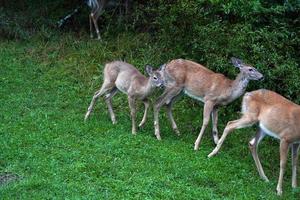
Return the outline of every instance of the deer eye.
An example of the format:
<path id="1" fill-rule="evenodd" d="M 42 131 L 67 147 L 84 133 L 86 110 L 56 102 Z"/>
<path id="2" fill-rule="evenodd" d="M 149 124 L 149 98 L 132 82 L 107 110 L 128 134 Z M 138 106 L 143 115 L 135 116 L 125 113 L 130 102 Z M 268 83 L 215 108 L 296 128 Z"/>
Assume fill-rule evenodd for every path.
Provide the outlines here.
<path id="1" fill-rule="evenodd" d="M 254 71 L 251 67 L 249 70 L 250 71 Z"/>
<path id="2" fill-rule="evenodd" d="M 152 78 L 155 80 L 157 80 L 157 77 L 155 76 Z"/>

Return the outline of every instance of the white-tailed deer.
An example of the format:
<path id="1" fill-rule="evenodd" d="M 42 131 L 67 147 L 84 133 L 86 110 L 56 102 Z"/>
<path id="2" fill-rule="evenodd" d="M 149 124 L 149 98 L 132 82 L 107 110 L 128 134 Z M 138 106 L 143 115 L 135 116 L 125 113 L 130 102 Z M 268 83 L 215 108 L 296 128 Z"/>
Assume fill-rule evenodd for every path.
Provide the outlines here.
<path id="1" fill-rule="evenodd" d="M 87 5 L 90 7 L 91 11 L 90 16 L 89 14 L 90 32 L 90 37 L 93 38 L 93 32 L 92 34 L 93 28 L 93 24 L 95 29 L 96 30 L 97 38 L 98 39 L 100 40 L 101 38 L 99 31 L 99 30 L 98 26 L 97 21 L 100 16 L 104 11 L 104 9 L 109 0 L 86 0 Z"/>
<path id="2" fill-rule="evenodd" d="M 87 112 L 85 116 L 85 120 L 88 118 L 93 109 L 95 103 L 97 99 L 101 96 L 105 94 L 105 99 L 111 119 L 112 123 L 116 123 L 115 115 L 112 106 L 111 100 L 114 95 L 119 91 L 128 95 L 128 99 L 129 105 L 131 111 L 132 125 L 132 134 L 136 134 L 136 126 L 135 122 L 136 114 L 136 100 L 139 99 L 144 103 L 145 109 L 142 121 L 139 125 L 139 127 L 142 127 L 146 121 L 147 113 L 149 106 L 149 102 L 147 98 L 151 93 L 155 87 L 159 87 L 163 85 L 163 81 L 159 70 L 153 71 L 152 67 L 146 64 L 146 71 L 150 77 L 146 77 L 142 74 L 132 65 L 125 62 L 119 61 L 114 61 L 105 65 L 104 72 L 104 80 L 101 89 L 97 91 L 93 97 Z"/>
<path id="3" fill-rule="evenodd" d="M 87 5 L 90 7 L 91 11 L 89 18 L 90 26 L 90 37 L 93 38 L 93 32 L 92 34 L 93 25 L 92 25 L 93 23 L 96 31 L 97 37 L 100 41 L 101 37 L 99 31 L 98 25 L 97 23 L 98 19 L 102 13 L 103 13 L 106 6 L 110 3 L 112 3 L 116 1 L 110 0 L 86 0 Z M 125 5 L 126 13 L 128 12 L 128 8 L 129 0 L 125 0 Z"/>
<path id="4" fill-rule="evenodd" d="M 249 146 L 258 171 L 261 178 L 268 182 L 268 179 L 264 172 L 257 153 L 258 146 L 262 139 L 267 135 L 271 136 L 280 140 L 280 173 L 277 188 L 277 194 L 282 195 L 282 187 L 283 177 L 286 165 L 289 146 L 292 148 L 292 187 L 297 187 L 297 166 L 300 141 L 300 106 L 290 101 L 277 93 L 268 90 L 262 89 L 244 94 L 242 105 L 242 110 L 243 116 L 237 120 L 228 122 L 220 139 L 216 147 L 207 157 L 211 157 L 218 153 L 227 135 L 235 129 L 237 129 L 250 126 L 259 122 L 259 129 L 255 137 L 249 142 Z"/>
<path id="5" fill-rule="evenodd" d="M 217 127 L 218 113 L 218 106 L 226 105 L 238 98 L 244 93 L 250 79 L 251 80 L 258 80 L 263 78 L 263 75 L 257 71 L 254 67 L 245 64 L 240 60 L 232 57 L 232 62 L 235 67 L 239 68 L 240 72 L 234 81 L 227 78 L 222 74 L 216 73 L 195 62 L 181 59 L 173 60 L 167 64 L 162 71 L 164 79 L 165 91 L 156 102 L 154 108 L 154 117 L 155 135 L 160 141 L 159 118 L 159 112 L 162 105 L 167 104 L 167 113 L 172 125 L 173 130 L 177 133 L 179 133 L 177 126 L 172 115 L 172 106 L 177 97 L 183 92 L 189 96 L 204 103 L 203 121 L 200 133 L 195 143 L 194 149 L 197 150 L 206 127 L 209 123 L 210 115 L 212 116 L 213 132 L 213 139 L 216 144 L 218 141 L 218 132 Z"/>
<path id="6" fill-rule="evenodd" d="M 91 38 L 93 38 L 93 25 L 94 27 L 97 35 L 97 39 L 100 40 L 101 38 L 97 22 L 99 18 L 103 13 L 105 8 L 110 4 L 119 5 L 115 2 L 122 2 L 122 0 L 118 1 L 119 0 L 83 0 L 83 2 L 87 4 L 89 7 L 91 11 L 89 15 L 90 35 Z M 59 28 L 63 26 L 68 19 L 69 19 L 77 13 L 81 9 L 82 5 L 80 5 L 69 14 L 64 17 L 57 22 Z M 125 2 L 125 10 L 126 14 L 128 13 L 129 1 L 131 0 L 124 0 Z"/>

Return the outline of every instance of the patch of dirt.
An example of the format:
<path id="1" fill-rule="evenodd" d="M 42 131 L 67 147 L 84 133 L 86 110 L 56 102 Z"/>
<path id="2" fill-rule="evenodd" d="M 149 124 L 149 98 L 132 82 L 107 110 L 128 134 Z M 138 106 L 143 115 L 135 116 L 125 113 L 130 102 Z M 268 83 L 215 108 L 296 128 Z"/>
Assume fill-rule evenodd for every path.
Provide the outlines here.
<path id="1" fill-rule="evenodd" d="M 20 176 L 16 174 L 8 172 L 0 172 L 0 186 L 1 186 L 8 183 L 19 180 L 20 178 Z"/>

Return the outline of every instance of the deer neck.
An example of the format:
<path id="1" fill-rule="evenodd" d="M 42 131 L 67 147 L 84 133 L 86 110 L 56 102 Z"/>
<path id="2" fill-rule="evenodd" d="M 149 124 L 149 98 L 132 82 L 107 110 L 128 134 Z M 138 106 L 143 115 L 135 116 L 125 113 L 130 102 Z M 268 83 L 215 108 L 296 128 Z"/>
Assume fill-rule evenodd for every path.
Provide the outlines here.
<path id="1" fill-rule="evenodd" d="M 239 73 L 235 80 L 233 82 L 231 89 L 231 96 L 232 100 L 234 100 L 239 97 L 243 94 L 244 94 L 244 93 L 249 82 L 249 80 L 242 72 L 240 73 Z"/>
<path id="2" fill-rule="evenodd" d="M 146 97 L 152 93 L 154 89 L 154 87 L 151 82 L 150 77 L 145 77 L 145 83 L 143 87 L 144 95 L 142 96 Z"/>

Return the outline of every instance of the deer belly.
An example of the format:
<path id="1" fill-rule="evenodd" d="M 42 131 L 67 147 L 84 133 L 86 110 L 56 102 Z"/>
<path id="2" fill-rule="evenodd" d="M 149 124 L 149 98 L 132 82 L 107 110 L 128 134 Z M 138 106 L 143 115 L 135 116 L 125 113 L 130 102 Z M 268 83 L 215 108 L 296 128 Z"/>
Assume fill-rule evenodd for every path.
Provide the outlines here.
<path id="1" fill-rule="evenodd" d="M 116 83 L 116 86 L 118 89 L 119 90 L 123 93 L 127 94 L 128 92 L 129 83 L 126 81 L 121 80 L 117 79 L 115 85 Z"/>
<path id="2" fill-rule="evenodd" d="M 280 137 L 275 133 L 267 128 L 261 123 L 260 122 L 259 126 L 262 130 L 262 131 L 268 135 L 277 139 L 280 139 Z"/>
<path id="3" fill-rule="evenodd" d="M 203 102 L 204 104 L 204 99 L 201 97 L 194 95 L 186 90 L 184 90 L 184 93 L 190 97 L 199 101 Z"/>

